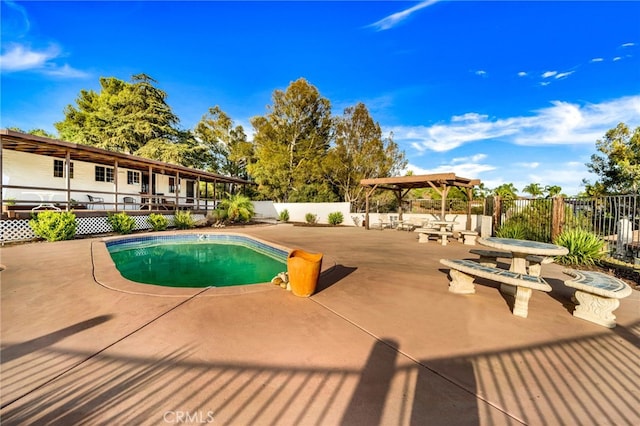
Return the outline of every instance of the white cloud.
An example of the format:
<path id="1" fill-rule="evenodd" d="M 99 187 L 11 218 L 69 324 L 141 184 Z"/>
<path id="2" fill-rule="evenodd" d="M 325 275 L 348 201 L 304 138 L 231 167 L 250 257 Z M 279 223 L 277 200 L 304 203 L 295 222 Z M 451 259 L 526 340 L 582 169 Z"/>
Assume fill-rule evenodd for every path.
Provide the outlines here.
<path id="1" fill-rule="evenodd" d="M 51 46 L 47 49 L 43 51 L 34 51 L 29 49 L 22 45 L 15 44 L 10 46 L 9 49 L 0 56 L 0 63 L 3 71 L 19 71 L 43 67 L 49 60 L 59 56 L 59 50 L 56 46 Z"/>
<path id="2" fill-rule="evenodd" d="M 479 70 L 475 71 L 475 74 L 479 76 L 483 77 L 487 76 L 487 72 L 483 70 Z"/>
<path id="3" fill-rule="evenodd" d="M 484 172 L 488 172 L 496 169 L 496 167 L 485 164 L 473 163 L 460 163 L 442 164 L 432 168 L 424 168 L 410 163 L 405 170 L 410 171 L 417 175 L 447 173 L 454 173 L 458 176 L 467 177 L 474 177 Z"/>
<path id="4" fill-rule="evenodd" d="M 52 76 L 70 78 L 78 78 L 87 77 L 86 73 L 75 69 L 66 64 L 60 66 L 53 61 L 57 60 L 61 55 L 59 46 L 53 45 L 43 50 L 33 50 L 25 45 L 17 44 L 10 44 L 0 57 L 0 69 L 4 72 L 8 73 L 26 71 L 35 71 Z"/>
<path id="5" fill-rule="evenodd" d="M 538 162 L 529 162 L 531 163 L 524 162 L 523 162 L 516 163 L 517 166 L 522 168 L 533 169 L 537 169 L 540 165 L 540 163 Z"/>
<path id="6" fill-rule="evenodd" d="M 438 0 L 428 0 L 420 3 L 412 7 L 388 16 L 368 26 L 374 28 L 378 31 L 388 30 L 398 25 L 402 22 L 407 19 L 413 14 L 418 11 L 422 9 L 437 3 Z"/>
<path id="7" fill-rule="evenodd" d="M 627 43 L 625 43 L 620 46 L 622 47 L 630 47 L 635 46 L 635 43 L 631 42 Z"/>
<path id="8" fill-rule="evenodd" d="M 622 59 L 622 57 L 617 56 L 619 57 L 614 57 L 613 59 L 614 63 L 616 61 L 618 61 Z"/>
<path id="9" fill-rule="evenodd" d="M 546 71 L 540 76 L 543 78 L 547 78 L 555 76 L 555 75 L 559 73 L 556 71 Z"/>
<path id="10" fill-rule="evenodd" d="M 595 58 L 591 59 L 590 63 L 591 62 L 603 62 L 604 60 L 603 58 L 597 57 L 599 58 Z"/>
<path id="11" fill-rule="evenodd" d="M 528 75 L 528 73 L 527 72 L 521 71 L 520 73 L 519 71 L 517 75 L 520 77 L 524 77 Z"/>
<path id="12" fill-rule="evenodd" d="M 560 79 L 565 78 L 574 73 L 576 71 L 568 71 L 570 72 L 559 73 L 555 75 L 555 79 Z"/>
<path id="13" fill-rule="evenodd" d="M 486 115 L 470 113 L 452 117 L 449 123 L 441 123 L 430 126 L 396 126 L 383 129 L 385 131 L 393 131 L 395 141 L 410 146 L 418 153 L 423 153 L 428 151 L 441 152 L 449 151 L 466 144 L 494 139 L 518 145 L 534 146 L 594 144 L 596 140 L 602 138 L 606 131 L 616 126 L 619 122 L 634 123 L 640 122 L 640 94 L 597 104 L 580 104 L 558 101 L 551 102 L 551 106 L 535 111 L 531 116 L 522 116 L 499 119 L 491 119 Z"/>

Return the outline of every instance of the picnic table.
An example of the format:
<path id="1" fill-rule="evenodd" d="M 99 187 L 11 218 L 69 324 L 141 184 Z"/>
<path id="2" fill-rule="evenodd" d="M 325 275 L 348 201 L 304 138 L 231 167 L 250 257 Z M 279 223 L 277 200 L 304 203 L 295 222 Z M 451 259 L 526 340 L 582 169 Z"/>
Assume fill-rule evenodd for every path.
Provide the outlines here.
<path id="1" fill-rule="evenodd" d="M 527 274 L 527 257 L 533 255 L 544 257 L 551 257 L 559 255 L 564 255 L 568 253 L 568 249 L 554 244 L 525 240 L 493 237 L 477 238 L 479 244 L 505 251 L 511 252 L 511 262 L 509 270 L 519 274 Z M 501 284 L 501 291 L 508 294 L 515 295 L 515 288 L 506 284 Z"/>
<path id="2" fill-rule="evenodd" d="M 415 229 L 414 232 L 419 233 L 419 242 L 428 242 L 429 236 L 435 236 L 440 237 L 440 241 L 443 246 L 447 245 L 448 241 L 448 237 L 453 235 L 452 231 L 453 227 L 458 222 L 452 221 L 430 221 L 429 224 L 431 226 L 435 226 L 435 228 L 427 228 L 423 227 Z"/>
<path id="3" fill-rule="evenodd" d="M 505 250 L 512 253 L 512 257 L 510 271 L 525 274 L 527 273 L 527 257 L 531 255 L 550 257 L 568 254 L 568 248 L 553 244 L 534 241 L 507 238 L 489 237 L 484 238 L 480 237 L 477 241 L 479 244 L 494 248 L 501 250 Z"/>

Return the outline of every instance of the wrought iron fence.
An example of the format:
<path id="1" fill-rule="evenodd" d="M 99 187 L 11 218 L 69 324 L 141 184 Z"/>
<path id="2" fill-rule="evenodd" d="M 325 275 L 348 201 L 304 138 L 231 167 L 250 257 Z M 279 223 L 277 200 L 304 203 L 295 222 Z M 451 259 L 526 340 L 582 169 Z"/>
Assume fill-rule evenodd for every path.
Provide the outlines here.
<path id="1" fill-rule="evenodd" d="M 565 198 L 559 197 L 548 199 L 523 199 L 513 200 L 487 199 L 484 209 L 494 216 L 494 228 L 498 233 L 510 228 L 526 227 L 527 239 L 550 242 L 563 230 L 579 228 L 595 233 L 605 241 L 611 254 L 626 260 L 637 259 L 640 255 L 640 194 L 630 195 L 608 196 L 588 198 Z"/>

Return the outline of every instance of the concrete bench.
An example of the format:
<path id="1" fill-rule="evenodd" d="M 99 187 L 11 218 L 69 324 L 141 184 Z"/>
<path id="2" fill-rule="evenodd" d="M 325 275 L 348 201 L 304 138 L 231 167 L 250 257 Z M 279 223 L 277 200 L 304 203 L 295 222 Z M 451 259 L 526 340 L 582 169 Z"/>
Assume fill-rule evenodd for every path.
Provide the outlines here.
<path id="1" fill-rule="evenodd" d="M 483 265 L 472 260 L 460 259 L 451 260 L 447 259 L 441 259 L 440 263 L 450 268 L 450 275 L 451 279 L 449 287 L 450 292 L 458 294 L 475 294 L 474 277 L 478 277 L 488 279 L 500 283 L 504 286 L 511 286 L 515 288 L 515 291 L 509 291 L 508 294 L 514 295 L 515 300 L 513 310 L 514 315 L 526 318 L 528 314 L 528 303 L 533 290 L 549 292 L 552 288 L 544 279 L 538 276 L 525 275 L 490 266 Z"/>
<path id="2" fill-rule="evenodd" d="M 473 231 L 463 230 L 464 231 L 459 231 L 461 242 L 466 245 L 475 245 L 476 237 L 478 236 L 478 232 Z"/>
<path id="3" fill-rule="evenodd" d="M 619 299 L 629 296 L 632 292 L 631 288 L 624 282 L 614 277 L 600 272 L 590 271 L 565 270 L 564 273 L 575 278 L 565 281 L 566 286 L 577 289 L 574 296 L 574 302 L 577 303 L 573 313 L 574 316 L 609 328 L 614 328 L 616 325 L 616 318 L 612 311 L 618 308 L 620 303 Z"/>
<path id="4" fill-rule="evenodd" d="M 482 265 L 495 267 L 497 264 L 497 259 L 502 258 L 511 259 L 513 253 L 494 250 L 471 249 L 470 253 L 479 255 L 480 257 L 478 261 Z M 529 275 L 540 276 L 542 264 L 546 264 L 553 263 L 553 258 L 549 257 L 534 255 L 530 255 L 526 258 L 529 263 L 528 270 Z"/>
<path id="5" fill-rule="evenodd" d="M 399 221 L 396 227 L 397 230 L 412 231 L 417 227 L 416 225 L 410 222 L 400 221 Z"/>
<path id="6" fill-rule="evenodd" d="M 424 243 L 428 242 L 430 236 L 436 236 L 440 237 L 441 244 L 445 246 L 447 245 L 449 236 L 453 236 L 453 232 L 447 231 L 443 231 L 435 229 L 418 228 L 413 231 L 419 233 L 419 242 Z"/>

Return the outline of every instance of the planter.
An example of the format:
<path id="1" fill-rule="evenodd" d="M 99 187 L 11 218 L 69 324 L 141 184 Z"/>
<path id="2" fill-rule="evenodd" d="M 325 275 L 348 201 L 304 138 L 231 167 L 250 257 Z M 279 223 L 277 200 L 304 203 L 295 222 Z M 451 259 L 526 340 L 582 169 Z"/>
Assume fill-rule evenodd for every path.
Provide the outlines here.
<path id="1" fill-rule="evenodd" d="M 323 253 L 310 253 L 297 249 L 291 252 L 288 257 L 287 262 L 288 275 L 292 293 L 297 296 L 302 297 L 308 297 L 314 293 L 316 288 L 321 268 Z"/>

